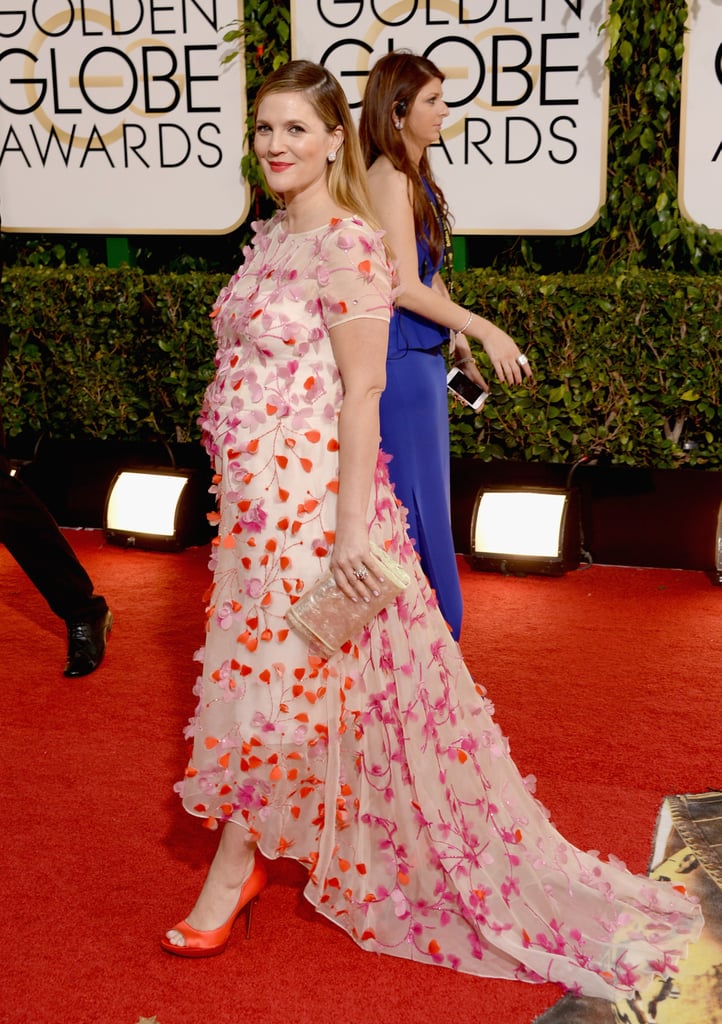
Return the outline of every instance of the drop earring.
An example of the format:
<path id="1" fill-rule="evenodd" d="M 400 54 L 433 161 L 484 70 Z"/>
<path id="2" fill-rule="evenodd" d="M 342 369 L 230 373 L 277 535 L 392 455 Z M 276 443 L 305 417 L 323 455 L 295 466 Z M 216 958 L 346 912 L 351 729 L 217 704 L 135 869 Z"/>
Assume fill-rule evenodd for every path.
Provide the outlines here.
<path id="1" fill-rule="evenodd" d="M 394 123 L 394 125 L 395 129 L 400 131 L 402 128 L 402 123 L 400 119 L 397 119 Z"/>

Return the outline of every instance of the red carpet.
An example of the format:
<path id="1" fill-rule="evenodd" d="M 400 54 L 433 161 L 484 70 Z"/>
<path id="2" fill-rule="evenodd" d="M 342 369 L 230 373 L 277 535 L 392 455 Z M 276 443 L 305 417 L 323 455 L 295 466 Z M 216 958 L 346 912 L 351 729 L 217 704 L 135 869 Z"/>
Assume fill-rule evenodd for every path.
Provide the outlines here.
<path id="1" fill-rule="evenodd" d="M 1 1024 L 136 1024 L 145 1017 L 164 1024 L 415 1024 L 467 1021 L 479 1024 L 528 1024 L 559 998 L 556 988 L 482 980 L 359 951 L 341 931 L 315 917 L 300 895 L 300 870 L 289 861 L 271 864 L 271 885 L 258 904 L 250 943 L 237 927 L 225 957 L 191 963 L 166 956 L 159 948 L 159 933 L 189 911 L 216 839 L 183 813 L 171 789 L 186 763 L 182 729 L 194 706 L 192 654 L 202 640 L 202 594 L 208 581 L 205 549 L 169 555 L 107 547 L 100 531 L 67 534 L 114 611 L 115 625 L 104 664 L 97 673 L 73 683 L 61 676 L 66 646 L 62 628 L 1 547 L 0 580 L 3 722 L 0 761 L 4 802 Z M 540 795 L 560 830 L 579 846 L 613 852 L 639 873 L 646 870 L 657 811 L 665 795 L 721 787 L 719 709 L 722 696 L 722 592 L 699 572 L 591 567 L 558 579 L 505 577 L 472 573 L 461 564 L 467 611 L 462 644 L 473 674 L 487 685 L 522 772 L 538 775 Z"/>

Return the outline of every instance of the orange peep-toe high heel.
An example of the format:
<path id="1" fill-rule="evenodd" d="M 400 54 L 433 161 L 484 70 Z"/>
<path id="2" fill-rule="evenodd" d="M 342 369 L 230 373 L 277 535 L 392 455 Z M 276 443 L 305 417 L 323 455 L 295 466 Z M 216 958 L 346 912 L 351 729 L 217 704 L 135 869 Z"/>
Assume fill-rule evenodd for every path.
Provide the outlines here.
<path id="1" fill-rule="evenodd" d="M 195 929 L 184 920 L 174 926 L 173 930 L 178 931 L 184 938 L 185 944 L 181 946 L 173 944 L 165 934 L 161 939 L 161 945 L 166 952 L 182 957 L 193 958 L 210 957 L 223 953 L 227 945 L 233 925 L 243 909 L 247 907 L 247 930 L 246 937 L 250 938 L 253 904 L 268 880 L 265 864 L 260 854 L 256 850 L 253 869 L 241 888 L 238 901 L 234 910 L 225 923 L 216 929 L 203 931 Z"/>

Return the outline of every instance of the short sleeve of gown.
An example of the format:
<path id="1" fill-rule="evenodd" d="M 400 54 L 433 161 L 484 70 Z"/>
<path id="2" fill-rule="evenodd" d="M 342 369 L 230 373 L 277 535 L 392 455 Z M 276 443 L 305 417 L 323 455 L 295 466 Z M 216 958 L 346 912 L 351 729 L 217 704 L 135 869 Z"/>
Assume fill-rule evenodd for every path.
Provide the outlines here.
<path id="1" fill-rule="evenodd" d="M 332 223 L 328 234 L 322 242 L 316 271 L 323 317 L 328 329 L 357 318 L 368 318 L 389 321 L 391 314 L 391 270 L 379 232 L 374 231 L 360 219 L 352 218 Z"/>

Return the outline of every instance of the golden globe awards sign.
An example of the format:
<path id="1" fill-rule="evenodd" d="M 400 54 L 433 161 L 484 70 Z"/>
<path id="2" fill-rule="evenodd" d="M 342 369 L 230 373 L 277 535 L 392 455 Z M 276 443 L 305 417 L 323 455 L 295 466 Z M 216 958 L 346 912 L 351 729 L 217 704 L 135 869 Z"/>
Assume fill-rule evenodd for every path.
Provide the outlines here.
<path id="1" fill-rule="evenodd" d="M 722 108 L 722 0 L 690 0 L 683 63 L 680 152 L 679 197 L 680 210 L 688 219 L 714 230 L 722 230 L 722 121 L 719 115 Z"/>
<path id="2" fill-rule="evenodd" d="M 240 170 L 245 126 L 245 87 L 242 60 L 222 66 L 224 26 L 243 17 L 242 0 L 2 0 L 0 11 L 0 177 L 3 228 L 16 231 L 130 233 L 223 233 L 231 230 L 246 217 L 248 200 Z"/>
<path id="3" fill-rule="evenodd" d="M 573 0 L 292 0 L 293 55 L 320 61 L 339 78 L 354 109 L 359 107 L 368 70 L 386 50 L 406 48 L 430 58 L 445 74 L 444 96 L 451 111 L 445 123 L 442 140 L 432 153 L 433 167 L 452 206 L 456 233 L 579 233 L 596 220 L 605 195 L 608 93 L 605 34 L 600 30 L 606 14 L 605 1 Z"/>

